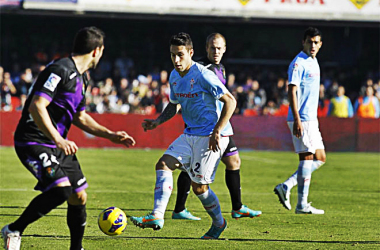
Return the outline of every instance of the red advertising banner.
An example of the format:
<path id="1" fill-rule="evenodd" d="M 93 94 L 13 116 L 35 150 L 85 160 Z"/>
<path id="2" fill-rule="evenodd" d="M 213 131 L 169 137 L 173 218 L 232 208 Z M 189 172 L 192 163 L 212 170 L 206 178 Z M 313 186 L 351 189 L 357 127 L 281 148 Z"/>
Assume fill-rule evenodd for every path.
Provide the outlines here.
<path id="1" fill-rule="evenodd" d="M 328 117 L 321 117 L 319 120 L 320 128 L 326 149 L 326 151 L 341 151 L 380 152 L 380 119 L 364 119 L 354 118 L 348 119 Z M 231 121 L 235 133 L 234 138 L 237 145 L 240 149 L 287 151 L 293 151 L 293 145 L 291 139 L 290 132 L 286 122 L 286 117 L 260 116 L 249 117 L 239 116 L 233 116 Z M 165 149 L 183 132 L 184 124 L 180 115 L 177 115 L 166 123 L 151 131 L 144 132 L 141 125 L 144 119 L 152 119 L 158 116 L 152 116 L 129 114 L 125 115 L 115 114 L 90 114 L 95 120 L 113 130 L 123 130 L 135 138 L 137 148 L 158 148 Z M 13 112 L 0 112 L 0 146 L 13 146 L 13 135 L 21 113 L 15 111 Z M 76 142 L 79 147 L 122 147 L 122 146 L 114 144 L 107 140 L 90 135 L 73 126 L 69 133 L 68 138 Z"/>

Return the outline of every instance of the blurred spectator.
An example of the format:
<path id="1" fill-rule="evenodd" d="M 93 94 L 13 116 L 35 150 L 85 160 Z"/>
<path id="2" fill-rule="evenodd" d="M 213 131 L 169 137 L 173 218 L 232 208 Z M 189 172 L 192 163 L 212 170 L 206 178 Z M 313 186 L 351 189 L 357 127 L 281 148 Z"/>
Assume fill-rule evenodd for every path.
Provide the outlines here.
<path id="1" fill-rule="evenodd" d="M 237 88 L 235 81 L 235 75 L 231 73 L 231 74 L 228 75 L 227 82 L 227 86 L 226 86 L 228 90 L 232 93 L 234 90 L 235 92 L 236 86 Z"/>
<path id="2" fill-rule="evenodd" d="M 13 83 L 12 84 L 11 76 L 9 72 L 2 72 L 4 71 L 2 67 L 0 67 L 1 80 L 0 84 L 1 92 L 0 96 L 1 106 L 1 110 L 7 111 L 11 111 L 14 107 L 12 105 L 12 95 L 16 95 L 17 91 Z"/>
<path id="3" fill-rule="evenodd" d="M 353 117 L 353 107 L 350 100 L 347 96 L 343 95 L 345 94 L 345 89 L 342 85 L 338 87 L 337 95 L 331 99 L 327 115 L 330 116 L 344 118 Z"/>
<path id="4" fill-rule="evenodd" d="M 326 97 L 325 88 L 323 84 L 320 85 L 319 93 L 319 97 L 318 112 L 318 117 L 326 117 L 328 112 L 328 109 L 330 104 L 330 100 Z"/>
<path id="5" fill-rule="evenodd" d="M 326 96 L 329 100 L 330 99 L 336 96 L 337 94 L 337 92 L 339 87 L 339 83 L 335 80 L 334 80 L 327 90 L 326 92 Z"/>
<path id="6" fill-rule="evenodd" d="M 267 104 L 263 109 L 263 115 L 265 115 L 274 116 L 276 113 L 278 109 L 275 102 L 273 100 L 269 100 Z"/>
<path id="7" fill-rule="evenodd" d="M 257 80 L 253 80 L 252 83 L 251 90 L 254 91 L 255 95 L 255 104 L 261 108 L 266 104 L 267 98 L 266 92 L 264 89 L 260 88 L 260 85 L 258 81 Z"/>
<path id="8" fill-rule="evenodd" d="M 284 78 L 278 78 L 277 82 L 272 89 L 272 97 L 275 102 L 279 104 L 283 103 L 288 97 L 287 98 L 288 92 L 288 88 L 287 79 L 286 82 Z"/>
<path id="9" fill-rule="evenodd" d="M 237 97 L 236 98 L 237 104 L 235 112 L 235 114 L 243 114 L 245 107 L 246 109 L 247 101 L 247 94 L 244 90 L 243 86 L 238 86 L 236 89 L 236 93 Z"/>
<path id="10" fill-rule="evenodd" d="M 356 115 L 359 117 L 368 118 L 379 118 L 380 112 L 380 108 L 379 101 L 374 95 L 374 90 L 372 86 L 367 86 L 366 89 L 365 95 L 364 97 L 360 96 L 355 103 L 354 107 Z"/>
<path id="11" fill-rule="evenodd" d="M 373 87 L 373 83 L 374 84 L 372 79 L 370 78 L 368 78 L 365 83 L 361 86 L 359 94 L 360 96 L 364 96 L 366 95 L 367 87 L 369 86 Z"/>
<path id="12" fill-rule="evenodd" d="M 134 66 L 134 62 L 131 58 L 127 57 L 127 54 L 125 50 L 122 50 L 121 53 L 120 57 L 116 58 L 114 65 L 115 69 L 117 69 L 119 73 L 120 78 L 126 78 L 130 77 L 130 72 L 131 70 Z"/>

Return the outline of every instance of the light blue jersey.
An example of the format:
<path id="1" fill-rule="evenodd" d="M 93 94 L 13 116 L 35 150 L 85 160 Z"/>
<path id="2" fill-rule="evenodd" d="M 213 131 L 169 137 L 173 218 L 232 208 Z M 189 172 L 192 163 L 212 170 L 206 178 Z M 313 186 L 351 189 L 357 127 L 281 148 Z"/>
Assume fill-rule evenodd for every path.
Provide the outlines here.
<path id="1" fill-rule="evenodd" d="M 177 71 L 173 70 L 170 75 L 169 81 L 170 85 L 170 102 L 176 104 L 180 103 L 182 112 L 183 119 L 187 126 L 184 132 L 186 134 L 201 136 L 207 136 L 211 134 L 221 114 L 223 103 L 217 100 L 229 91 L 226 88 L 214 73 L 198 63 L 193 62 L 188 73 L 182 78 Z M 233 135 L 232 125 L 229 122 L 222 131 L 221 136 L 228 136 Z"/>
<path id="2" fill-rule="evenodd" d="M 289 66 L 288 73 L 288 80 L 289 84 L 296 85 L 297 89 L 298 110 L 300 117 L 301 121 L 312 121 L 317 120 L 317 114 L 319 97 L 320 79 L 320 70 L 318 62 L 316 58 L 312 58 L 302 51 L 294 58 L 294 59 Z M 289 106 L 287 121 L 294 121 L 293 114 Z"/>

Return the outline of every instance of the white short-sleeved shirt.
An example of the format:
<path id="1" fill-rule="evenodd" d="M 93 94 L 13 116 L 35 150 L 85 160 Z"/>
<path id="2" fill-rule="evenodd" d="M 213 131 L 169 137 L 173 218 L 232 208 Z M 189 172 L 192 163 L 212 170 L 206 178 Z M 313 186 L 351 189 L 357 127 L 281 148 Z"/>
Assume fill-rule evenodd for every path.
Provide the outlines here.
<path id="1" fill-rule="evenodd" d="M 320 70 L 317 58 L 313 58 L 302 51 L 293 59 L 293 60 L 289 66 L 288 71 L 288 79 L 289 85 L 297 85 L 297 90 L 298 110 L 301 120 L 302 121 L 312 121 L 317 120 L 317 114 L 319 97 L 320 79 Z M 289 106 L 287 121 L 295 121 L 291 110 Z"/>
<path id="2" fill-rule="evenodd" d="M 182 78 L 177 71 L 173 70 L 170 75 L 169 81 L 170 85 L 170 102 L 176 104 L 181 104 L 182 116 L 187 126 L 184 132 L 185 134 L 201 136 L 209 136 L 212 132 L 219 119 L 224 104 L 218 99 L 229 91 L 226 88 L 214 73 L 203 66 L 195 62 L 194 61 L 188 73 Z M 228 136 L 233 135 L 232 125 L 229 122 L 223 129 L 221 133 L 222 136 Z"/>

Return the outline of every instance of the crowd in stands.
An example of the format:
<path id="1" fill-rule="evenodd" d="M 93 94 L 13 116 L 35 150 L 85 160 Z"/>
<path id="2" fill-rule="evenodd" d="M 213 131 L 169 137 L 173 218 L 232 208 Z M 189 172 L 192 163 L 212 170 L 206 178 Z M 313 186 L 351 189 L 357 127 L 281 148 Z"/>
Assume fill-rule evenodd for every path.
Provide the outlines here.
<path id="1" fill-rule="evenodd" d="M 169 102 L 169 84 L 168 79 L 170 72 L 157 69 L 145 75 L 135 74 L 134 61 L 126 57 L 121 57 L 113 63 L 106 60 L 100 64 L 98 68 L 87 75 L 90 81 L 86 94 L 87 111 L 95 113 L 145 114 L 149 115 L 159 113 L 164 109 Z M 237 101 L 236 115 L 253 116 L 263 115 L 272 116 L 286 116 L 288 111 L 287 90 L 287 82 L 286 78 L 277 77 L 273 83 L 263 83 L 248 75 L 244 76 L 245 82 L 238 82 L 234 73 L 229 73 L 227 77 L 227 87 L 235 97 Z M 322 82 L 320 86 L 319 116 L 351 117 L 356 116 L 361 117 L 380 118 L 380 80 L 368 78 L 362 86 L 359 93 L 350 98 L 345 95 L 345 87 L 335 80 Z M 22 110 L 29 90 L 38 74 L 45 67 L 38 65 L 15 72 L 6 72 L 0 65 L 1 105 L 1 111 Z"/>

